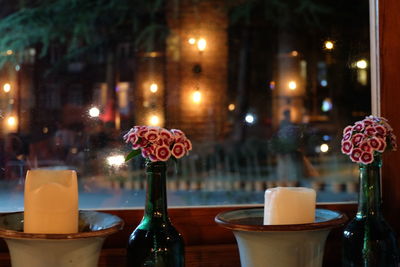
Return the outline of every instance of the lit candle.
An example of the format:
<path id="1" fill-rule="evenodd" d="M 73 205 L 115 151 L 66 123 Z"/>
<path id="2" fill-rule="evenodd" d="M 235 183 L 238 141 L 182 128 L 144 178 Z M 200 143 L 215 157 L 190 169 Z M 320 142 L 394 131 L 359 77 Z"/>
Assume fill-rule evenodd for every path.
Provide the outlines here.
<path id="1" fill-rule="evenodd" d="M 49 234 L 54 233 L 61 234 L 78 232 L 78 195 L 77 176 L 75 171 L 69 170 L 28 170 L 25 183 L 24 206 L 24 232 L 31 233 L 45 233 Z"/>
<path id="2" fill-rule="evenodd" d="M 309 188 L 297 187 L 275 187 L 277 188 L 266 189 L 265 194 L 264 221 L 264 225 L 291 224 L 297 224 L 310 223 L 314 222 L 315 218 L 316 194 L 315 190 Z"/>

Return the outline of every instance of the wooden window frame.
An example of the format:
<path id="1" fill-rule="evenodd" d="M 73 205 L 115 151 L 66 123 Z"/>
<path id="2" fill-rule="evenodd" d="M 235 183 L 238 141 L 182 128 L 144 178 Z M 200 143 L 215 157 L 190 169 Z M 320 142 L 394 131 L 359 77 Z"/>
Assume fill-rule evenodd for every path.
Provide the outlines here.
<path id="1" fill-rule="evenodd" d="M 370 0 L 372 7 L 371 18 L 378 18 L 379 38 L 377 42 L 371 44 L 376 46 L 378 54 L 371 54 L 371 60 L 377 67 L 376 72 L 377 76 L 372 80 L 372 84 L 376 83 L 379 88 L 372 96 L 380 100 L 374 110 L 389 120 L 396 133 L 400 136 L 400 114 L 398 110 L 400 95 L 400 17 L 397 12 L 400 8 L 400 2 L 396 0 Z M 217 213 L 227 210 L 238 208 L 238 206 L 230 206 L 228 207 L 198 207 L 170 208 L 169 214 L 174 224 L 184 236 L 186 247 L 186 266 L 194 267 L 199 266 L 227 266 L 231 267 L 240 266 L 237 247 L 232 233 L 216 225 L 214 218 Z M 400 231 L 400 218 L 398 214 L 400 210 L 400 179 L 399 175 L 400 153 L 385 153 L 382 179 L 383 203 L 385 217 L 398 234 Z M 99 266 L 125 266 L 125 247 L 129 235 L 142 218 L 143 209 L 127 209 L 125 210 L 107 210 L 105 211 L 120 216 L 125 222 L 125 228 L 118 233 L 109 237 L 105 242 Z M 324 266 L 340 266 L 341 229 L 336 229 L 328 236 L 324 260 Z M 318 207 L 341 211 L 346 213 L 350 219 L 356 212 L 356 203 L 330 203 L 328 204 L 318 204 Z M 0 240 L 0 266 L 9 266 L 9 258 L 4 241 Z"/>

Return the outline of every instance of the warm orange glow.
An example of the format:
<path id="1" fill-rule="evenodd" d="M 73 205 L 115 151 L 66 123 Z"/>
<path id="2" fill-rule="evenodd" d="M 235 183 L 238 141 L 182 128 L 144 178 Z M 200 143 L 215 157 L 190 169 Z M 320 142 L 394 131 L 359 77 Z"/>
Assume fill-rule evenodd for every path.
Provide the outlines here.
<path id="1" fill-rule="evenodd" d="M 153 116 L 150 116 L 149 120 L 149 124 L 152 126 L 159 126 L 160 122 L 160 120 L 159 116 L 155 115 L 151 115 Z"/>
<path id="2" fill-rule="evenodd" d="M 5 83 L 3 86 L 4 93 L 5 92 L 7 93 L 10 92 L 11 88 L 11 85 L 9 83 Z"/>
<path id="3" fill-rule="evenodd" d="M 366 69 L 368 65 L 367 61 L 364 59 L 362 59 L 356 62 L 356 67 L 360 69 Z"/>
<path id="4" fill-rule="evenodd" d="M 192 96 L 193 100 L 193 102 L 198 103 L 202 102 L 201 101 L 201 92 L 197 90 L 197 91 L 194 92 Z"/>
<path id="5" fill-rule="evenodd" d="M 9 116 L 6 121 L 7 125 L 11 128 L 15 127 L 17 123 L 17 119 L 13 116 Z"/>
<path id="6" fill-rule="evenodd" d="M 206 49 L 207 45 L 207 43 L 205 39 L 204 38 L 200 38 L 197 42 L 197 46 L 198 50 L 202 52 L 203 51 Z"/>
<path id="7" fill-rule="evenodd" d="M 196 39 L 192 37 L 188 39 L 188 43 L 191 45 L 194 45 L 196 43 Z"/>
<path id="8" fill-rule="evenodd" d="M 234 111 L 236 107 L 234 106 L 236 105 L 232 103 L 228 105 L 228 110 L 230 111 Z"/>
<path id="9" fill-rule="evenodd" d="M 294 50 L 294 51 L 291 52 L 291 55 L 295 57 L 298 56 L 298 52 Z"/>
<path id="10" fill-rule="evenodd" d="M 331 41 L 327 41 L 324 43 L 325 49 L 330 50 L 332 50 L 334 47 L 334 43 Z"/>
<path id="11" fill-rule="evenodd" d="M 13 51 L 11 50 L 7 50 L 6 53 L 8 55 L 12 55 L 13 53 Z"/>
<path id="12" fill-rule="evenodd" d="M 158 85 L 156 83 L 152 83 L 150 86 L 150 90 L 152 93 L 156 93 L 158 90 Z"/>
<path id="13" fill-rule="evenodd" d="M 288 88 L 291 90 L 295 90 L 297 87 L 297 85 L 295 81 L 290 81 L 288 84 Z"/>

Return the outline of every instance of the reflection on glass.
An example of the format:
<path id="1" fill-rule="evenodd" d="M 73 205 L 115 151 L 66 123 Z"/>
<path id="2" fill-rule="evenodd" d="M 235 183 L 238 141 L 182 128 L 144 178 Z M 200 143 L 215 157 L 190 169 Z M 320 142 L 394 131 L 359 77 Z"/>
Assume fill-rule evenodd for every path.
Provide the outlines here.
<path id="1" fill-rule="evenodd" d="M 263 190 L 275 186 L 304 186 L 318 189 L 318 201 L 341 201 L 356 200 L 357 169 L 340 152 L 341 128 L 370 114 L 370 81 L 368 1 L 360 0 L 351 5 L 345 1 L 291 1 L 248 0 L 234 2 L 221 0 L 180 1 L 164 0 L 157 5 L 143 1 L 111 1 L 106 5 L 98 5 L 92 0 L 85 0 L 86 4 L 71 6 L 63 1 L 56 1 L 51 6 L 45 1 L 36 1 L 34 5 L 6 0 L 0 16 L 0 34 L 7 37 L 7 42 L 0 42 L 0 83 L 3 89 L 0 93 L 0 113 L 3 126 L 0 131 L 0 206 L 6 210 L 22 209 L 23 180 L 27 169 L 47 167 L 61 169 L 73 168 L 78 171 L 80 187 L 80 203 L 83 208 L 106 208 L 142 206 L 145 186 L 143 161 L 138 159 L 126 164 L 121 158 L 128 150 L 121 137 L 134 125 L 148 125 L 182 129 L 194 143 L 193 153 L 175 165 L 171 162 L 168 183 L 171 205 L 207 205 L 263 202 Z"/>

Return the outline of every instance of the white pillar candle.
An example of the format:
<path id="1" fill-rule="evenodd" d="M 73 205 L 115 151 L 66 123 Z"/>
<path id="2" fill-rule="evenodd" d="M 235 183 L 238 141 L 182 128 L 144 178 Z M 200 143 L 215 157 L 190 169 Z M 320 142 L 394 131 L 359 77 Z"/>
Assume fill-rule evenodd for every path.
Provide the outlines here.
<path id="1" fill-rule="evenodd" d="M 77 176 L 75 171 L 69 170 L 31 170 L 27 172 L 25 184 L 24 205 L 24 232 L 31 233 L 44 233 L 49 234 L 54 233 L 61 234 L 78 232 L 78 195 Z"/>
<path id="2" fill-rule="evenodd" d="M 314 222 L 315 218 L 316 194 L 315 190 L 309 188 L 297 187 L 275 187 L 277 188 L 266 189 L 265 194 L 264 221 L 264 225 L 300 224 Z"/>

